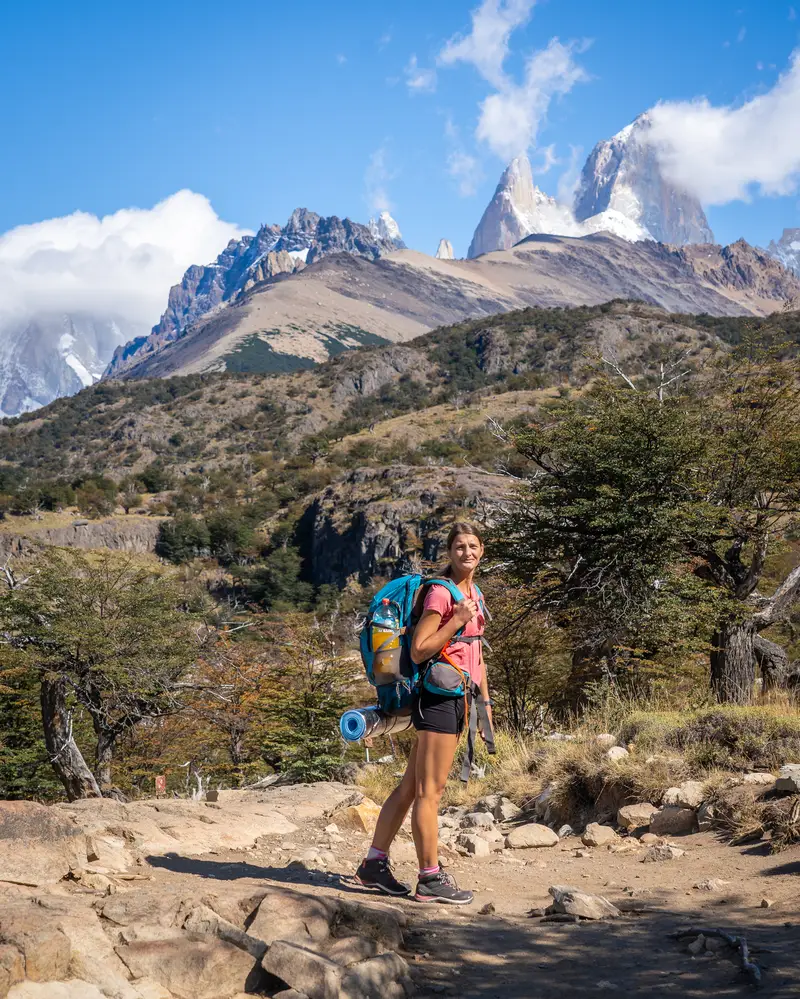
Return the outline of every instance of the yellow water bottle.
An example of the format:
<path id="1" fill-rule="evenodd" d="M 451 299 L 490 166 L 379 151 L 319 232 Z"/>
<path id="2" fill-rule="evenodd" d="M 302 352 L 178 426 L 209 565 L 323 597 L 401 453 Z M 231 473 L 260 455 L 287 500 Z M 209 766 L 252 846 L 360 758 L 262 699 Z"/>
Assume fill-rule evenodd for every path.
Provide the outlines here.
<path id="1" fill-rule="evenodd" d="M 387 599 L 383 599 L 381 605 L 373 615 L 371 626 L 371 644 L 374 655 L 373 670 L 376 685 L 381 685 L 395 682 L 401 678 L 400 662 L 401 658 L 400 639 L 401 624 L 397 608 Z"/>

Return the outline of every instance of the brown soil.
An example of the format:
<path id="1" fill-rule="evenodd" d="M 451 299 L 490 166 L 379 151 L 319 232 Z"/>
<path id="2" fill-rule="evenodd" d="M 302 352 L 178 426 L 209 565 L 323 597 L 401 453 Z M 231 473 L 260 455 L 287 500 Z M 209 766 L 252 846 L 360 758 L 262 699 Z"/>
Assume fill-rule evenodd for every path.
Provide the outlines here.
<path id="1" fill-rule="evenodd" d="M 679 838 L 686 855 L 677 860 L 643 864 L 640 853 L 616 854 L 597 848 L 581 859 L 573 855 L 580 842 L 572 838 L 549 850 L 507 851 L 487 859 L 460 858 L 449 867 L 462 885 L 475 889 L 475 903 L 467 907 L 424 906 L 407 899 L 396 901 L 411 917 L 407 954 L 422 997 L 444 994 L 472 999 L 555 999 L 607 992 L 637 996 L 743 996 L 754 989 L 739 969 L 735 954 L 726 950 L 693 958 L 685 949 L 694 937 L 678 940 L 671 935 L 684 926 L 708 927 L 746 934 L 753 958 L 763 970 L 762 996 L 788 997 L 800 994 L 797 954 L 800 943 L 800 847 L 772 857 L 763 845 L 731 848 L 708 833 Z M 308 871 L 286 866 L 290 856 L 321 838 L 321 830 L 306 829 L 281 851 L 277 846 L 245 854 L 229 853 L 195 859 L 179 857 L 151 858 L 155 881 L 194 883 L 200 878 L 254 884 L 289 884 L 302 891 L 375 897 L 353 883 L 350 877 L 368 840 L 353 833 L 336 850 L 337 872 Z M 547 924 L 526 914 L 549 903 L 548 886 L 566 883 L 640 909 L 610 923 Z M 693 887 L 707 879 L 724 879 L 730 883 L 715 892 Z M 415 864 L 397 863 L 398 876 L 413 881 Z M 411 852 L 407 840 L 397 850 L 405 857 Z M 495 907 L 493 914 L 480 914 L 489 902 Z M 773 901 L 771 908 L 760 907 L 764 897 Z"/>

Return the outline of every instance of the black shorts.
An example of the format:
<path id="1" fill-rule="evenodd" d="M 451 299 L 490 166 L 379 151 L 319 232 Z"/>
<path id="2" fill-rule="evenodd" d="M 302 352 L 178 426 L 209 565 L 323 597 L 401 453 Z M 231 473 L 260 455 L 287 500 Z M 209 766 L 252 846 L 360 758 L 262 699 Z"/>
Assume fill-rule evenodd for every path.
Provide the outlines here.
<path id="1" fill-rule="evenodd" d="M 424 689 L 414 695 L 412 706 L 412 721 L 414 728 L 418 731 L 427 731 L 445 734 L 460 735 L 463 730 L 465 722 L 465 697 L 455 697 L 433 694 Z"/>

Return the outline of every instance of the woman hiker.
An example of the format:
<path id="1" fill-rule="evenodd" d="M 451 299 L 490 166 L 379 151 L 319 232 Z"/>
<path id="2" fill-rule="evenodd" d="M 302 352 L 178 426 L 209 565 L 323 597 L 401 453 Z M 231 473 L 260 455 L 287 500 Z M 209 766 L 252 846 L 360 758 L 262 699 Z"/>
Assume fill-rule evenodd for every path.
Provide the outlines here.
<path id="1" fill-rule="evenodd" d="M 412 708 L 412 721 L 418 735 L 403 778 L 381 809 L 372 844 L 356 875 L 361 884 L 391 895 L 409 895 L 411 888 L 394 877 L 388 859 L 389 849 L 412 805 L 412 830 L 419 866 L 416 901 L 469 905 L 474 899 L 471 891 L 459 889 L 453 877 L 440 868 L 438 857 L 438 808 L 467 714 L 466 697 L 441 696 L 421 688 L 415 693 Z M 481 640 L 485 625 L 484 616 L 473 578 L 484 553 L 484 546 L 479 529 L 469 523 L 456 523 L 450 531 L 447 540 L 449 564 L 443 573 L 457 585 L 465 598 L 457 602 L 445 586 L 433 584 L 427 588 L 422 615 L 414 630 L 411 651 L 414 662 L 423 664 L 446 650 L 446 655 L 469 676 L 473 690 L 479 689 L 483 696 L 491 723 L 491 708 Z M 455 633 L 464 628 L 461 638 L 472 641 L 453 640 Z"/>

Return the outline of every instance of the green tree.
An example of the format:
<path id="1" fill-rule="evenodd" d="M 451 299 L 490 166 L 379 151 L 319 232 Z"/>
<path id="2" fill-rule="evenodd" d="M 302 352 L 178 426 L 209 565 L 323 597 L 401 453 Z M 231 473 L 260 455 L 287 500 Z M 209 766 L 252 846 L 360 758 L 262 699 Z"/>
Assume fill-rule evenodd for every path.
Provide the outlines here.
<path id="1" fill-rule="evenodd" d="M 313 597 L 313 586 L 300 578 L 302 559 L 296 548 L 289 546 L 276 548 L 266 556 L 261 564 L 245 574 L 240 574 L 250 598 L 268 610 L 273 609 L 305 609 Z"/>
<path id="2" fill-rule="evenodd" d="M 119 739 L 141 720 L 177 711 L 188 686 L 187 676 L 199 650 L 187 615 L 180 608 L 180 592 L 172 578 L 139 563 L 133 555 L 108 552 L 88 555 L 75 550 L 49 548 L 35 558 L 24 581 L 7 573 L 9 587 L 0 600 L 0 619 L 8 641 L 0 649 L 0 678 L 6 671 L 38 678 L 45 745 L 53 767 L 71 799 L 99 795 L 112 789 L 112 758 Z M 96 776 L 87 766 L 73 733 L 73 718 L 77 706 L 85 710 L 91 720 L 96 740 Z"/>
<path id="3" fill-rule="evenodd" d="M 765 565 L 800 508 L 800 399 L 797 363 L 745 344 L 716 369 L 670 399 L 626 378 L 627 386 L 605 380 L 585 399 L 560 405 L 545 421 L 513 435 L 516 446 L 534 468 L 501 526 L 494 550 L 517 580 L 536 587 L 538 607 L 555 611 L 574 634 L 573 675 L 577 687 L 601 661 L 613 659 L 618 648 L 634 646 L 669 600 L 679 609 L 674 627 L 683 639 L 694 630 L 699 644 L 712 640 L 711 682 L 718 700 L 745 703 L 752 697 L 758 650 L 766 648 L 758 633 L 785 617 L 800 590 L 800 566 L 787 573 L 769 598 L 758 591 Z M 711 614 L 713 635 L 699 634 Z M 674 602 L 679 592 L 686 592 L 686 600 Z"/>
<path id="4" fill-rule="evenodd" d="M 274 653 L 275 661 L 267 683 L 262 702 L 266 728 L 263 747 L 263 759 L 276 770 L 298 780 L 311 781 L 330 779 L 342 762 L 343 746 L 338 727 L 339 718 L 347 706 L 352 687 L 361 671 L 356 669 L 351 658 L 344 658 L 337 654 L 334 644 L 320 627 L 312 626 L 299 615 L 287 615 L 266 637 Z"/>
<path id="5" fill-rule="evenodd" d="M 209 556 L 211 549 L 209 530 L 204 520 L 183 514 L 161 523 L 155 547 L 156 554 L 169 561 L 178 564 L 190 561 L 195 558 Z"/>

